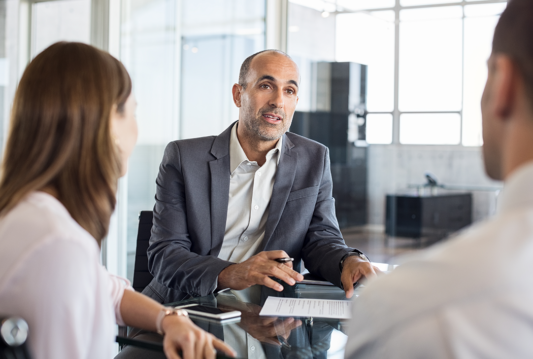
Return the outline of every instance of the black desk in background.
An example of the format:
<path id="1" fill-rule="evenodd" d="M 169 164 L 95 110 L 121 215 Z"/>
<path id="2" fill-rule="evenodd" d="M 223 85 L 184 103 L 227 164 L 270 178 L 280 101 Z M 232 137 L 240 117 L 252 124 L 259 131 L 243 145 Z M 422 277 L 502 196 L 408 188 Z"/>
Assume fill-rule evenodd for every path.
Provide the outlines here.
<path id="1" fill-rule="evenodd" d="M 425 236 L 432 237 L 436 239 L 440 239 L 469 225 L 472 223 L 472 193 L 454 193 L 452 194 L 445 194 L 421 196 L 404 194 L 402 195 L 387 195 L 386 200 L 386 234 L 390 236 L 401 237 L 419 238 Z"/>

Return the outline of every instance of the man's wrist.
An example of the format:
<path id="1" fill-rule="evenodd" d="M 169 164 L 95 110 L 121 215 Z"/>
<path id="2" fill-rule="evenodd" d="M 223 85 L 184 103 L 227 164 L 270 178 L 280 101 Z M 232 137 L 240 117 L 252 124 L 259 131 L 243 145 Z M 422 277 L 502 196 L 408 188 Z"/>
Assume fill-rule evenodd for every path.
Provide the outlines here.
<path id="1" fill-rule="evenodd" d="M 230 286 L 227 279 L 228 269 L 229 268 L 237 264 L 238 263 L 231 263 L 231 264 L 227 266 L 223 269 L 222 270 L 217 277 L 216 291 L 221 291 L 226 289 L 230 289 Z"/>
<path id="2" fill-rule="evenodd" d="M 356 249 L 351 252 L 347 253 L 344 255 L 339 263 L 339 268 L 341 272 L 342 273 L 344 266 L 345 261 L 349 258 L 351 257 L 355 257 L 361 260 L 362 261 L 370 262 L 370 261 L 366 255 L 362 252 Z"/>
<path id="3" fill-rule="evenodd" d="M 219 281 L 219 277 L 216 278 L 215 288 L 215 292 L 218 293 L 223 292 L 229 289 L 232 289 L 227 286 L 225 286 L 221 285 Z"/>

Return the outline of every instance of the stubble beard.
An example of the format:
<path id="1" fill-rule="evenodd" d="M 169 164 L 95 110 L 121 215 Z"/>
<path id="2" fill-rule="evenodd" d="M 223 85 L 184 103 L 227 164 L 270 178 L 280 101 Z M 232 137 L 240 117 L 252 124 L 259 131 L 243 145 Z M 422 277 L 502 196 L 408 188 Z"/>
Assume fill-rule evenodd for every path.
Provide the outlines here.
<path id="1" fill-rule="evenodd" d="M 257 141 L 273 141 L 277 140 L 288 130 L 287 121 L 285 114 L 281 111 L 261 111 L 256 118 L 253 113 L 249 107 L 245 112 L 243 124 L 246 130 L 251 137 Z M 282 117 L 281 126 L 270 124 L 266 122 L 262 119 L 262 114 L 265 112 L 269 112 L 273 113 Z M 268 129 L 275 129 L 275 131 L 268 131 Z"/>

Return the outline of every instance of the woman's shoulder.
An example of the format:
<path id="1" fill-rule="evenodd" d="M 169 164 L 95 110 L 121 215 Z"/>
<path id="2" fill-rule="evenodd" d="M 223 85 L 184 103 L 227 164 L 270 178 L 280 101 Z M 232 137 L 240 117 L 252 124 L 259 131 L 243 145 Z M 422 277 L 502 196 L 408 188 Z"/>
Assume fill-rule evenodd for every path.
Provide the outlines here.
<path id="1" fill-rule="evenodd" d="M 98 261 L 99 249 L 97 243 L 70 215 L 66 209 L 57 199 L 43 192 L 33 192 L 25 198 L 8 213 L 0 219 L 0 279 L 20 262 L 36 253 L 44 246 L 50 247 L 61 246 L 66 242 L 70 243 L 69 248 L 80 247 L 88 257 Z"/>
<path id="2" fill-rule="evenodd" d="M 32 192 L 27 196 L 10 212 L 0 222 L 0 226 L 5 223 L 17 230 L 23 229 L 22 226 L 27 229 L 32 229 L 44 234 L 55 234 L 66 238 L 70 237 L 74 240 L 83 240 L 88 238 L 92 239 L 89 243 L 96 245 L 96 242 L 89 233 L 82 228 L 72 217 L 68 211 L 61 202 L 54 197 L 44 192 Z"/>
<path id="3" fill-rule="evenodd" d="M 113 336 L 112 329 L 114 322 L 108 276 L 99 262 L 99 250 L 95 240 L 86 232 L 82 230 L 58 201 L 40 194 L 32 195 L 22 201 L 5 216 L 0 219 L 0 308 L 7 314 L 20 316 L 26 320 L 33 334 L 29 343 L 31 348 L 47 357 L 92 357 L 90 353 L 95 352 L 88 343 L 106 348 L 107 343 L 111 343 Z"/>

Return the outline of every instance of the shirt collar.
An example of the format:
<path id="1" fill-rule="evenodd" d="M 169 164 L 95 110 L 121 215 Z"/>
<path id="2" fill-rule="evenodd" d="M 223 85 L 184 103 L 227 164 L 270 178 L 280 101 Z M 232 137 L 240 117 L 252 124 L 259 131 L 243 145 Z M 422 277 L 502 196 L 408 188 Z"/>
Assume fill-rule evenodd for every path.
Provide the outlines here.
<path id="1" fill-rule="evenodd" d="M 513 172 L 505 183 L 505 185 L 499 200 L 499 212 L 506 212 L 518 208 L 528 206 L 533 206 L 533 162 L 530 162 L 521 166 Z"/>
<path id="2" fill-rule="evenodd" d="M 230 173 L 232 173 L 239 167 L 241 163 L 249 161 L 238 139 L 237 132 L 237 128 L 238 122 L 236 122 L 231 131 L 230 142 Z M 274 149 L 270 150 L 267 154 L 267 161 L 273 156 L 277 153 L 281 153 L 283 135 L 278 141 Z M 278 165 L 279 163 L 280 155 L 278 155 L 277 160 Z"/>

